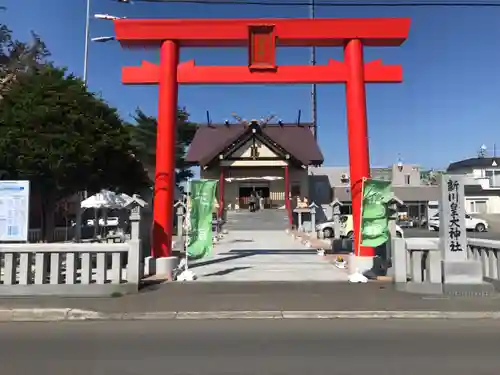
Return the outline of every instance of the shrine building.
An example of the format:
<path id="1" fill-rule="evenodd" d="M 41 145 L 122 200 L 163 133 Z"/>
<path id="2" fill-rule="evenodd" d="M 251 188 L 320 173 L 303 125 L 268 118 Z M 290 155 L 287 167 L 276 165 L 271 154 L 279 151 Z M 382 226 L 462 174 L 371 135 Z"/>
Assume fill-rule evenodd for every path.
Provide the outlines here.
<path id="1" fill-rule="evenodd" d="M 199 127 L 187 154 L 186 161 L 191 164 L 200 166 L 200 178 L 219 180 L 218 202 L 226 209 L 243 208 L 248 207 L 248 200 L 253 191 L 265 198 L 265 208 L 288 208 L 286 198 L 297 197 L 308 197 L 309 189 L 308 166 L 321 166 L 324 158 L 314 137 L 311 124 L 263 124 L 253 120 L 244 124 L 212 124 Z"/>

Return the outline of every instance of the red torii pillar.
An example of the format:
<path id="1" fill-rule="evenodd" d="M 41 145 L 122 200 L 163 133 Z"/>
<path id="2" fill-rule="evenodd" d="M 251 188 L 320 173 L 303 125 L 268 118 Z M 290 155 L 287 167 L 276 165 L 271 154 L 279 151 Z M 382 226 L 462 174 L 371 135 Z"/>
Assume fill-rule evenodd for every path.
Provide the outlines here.
<path id="1" fill-rule="evenodd" d="M 175 161 L 178 89 L 177 72 L 179 60 L 179 45 L 170 39 L 162 42 L 160 50 L 160 64 L 162 68 L 159 72 L 159 94 L 156 163 L 154 193 L 154 208 L 153 213 L 154 217 L 153 230 L 153 255 L 158 258 L 171 256 L 172 247 L 172 233 L 174 213 L 175 175 Z"/>
<path id="2" fill-rule="evenodd" d="M 365 80 L 364 69 L 363 46 L 361 40 L 357 39 L 351 39 L 346 44 L 344 50 L 344 60 L 347 68 L 348 74 L 346 85 L 346 103 L 348 127 L 348 143 L 350 166 L 351 200 L 353 216 L 354 242 L 355 255 L 363 257 L 372 257 L 375 255 L 374 248 L 360 247 L 360 235 L 359 231 L 361 219 L 362 179 L 370 177 L 369 146 L 367 123 Z"/>
<path id="3" fill-rule="evenodd" d="M 359 247 L 359 236 L 361 201 L 361 180 L 370 177 L 366 106 L 365 83 L 402 82 L 402 66 L 386 66 L 379 60 L 365 64 L 363 58 L 363 46 L 399 46 L 405 41 L 409 33 L 410 19 L 401 18 L 373 19 L 246 19 L 222 20 L 218 19 L 162 20 L 114 20 L 117 39 L 126 47 L 159 46 L 161 50 L 160 66 L 146 62 L 139 67 L 127 67 L 123 68 L 122 81 L 127 84 L 160 84 L 155 186 L 154 219 L 154 256 L 159 257 L 171 256 L 171 241 L 173 221 L 173 205 L 175 162 L 175 134 L 178 84 L 262 84 L 345 83 L 347 108 L 351 190 L 355 239 L 355 254 L 362 258 L 371 258 L 375 254 L 373 249 Z M 179 50 L 181 46 L 198 47 L 249 47 L 249 66 L 196 66 L 193 61 L 178 64 Z M 344 46 L 345 62 L 330 60 L 327 65 L 305 66 L 276 66 L 275 51 L 277 46 Z"/>

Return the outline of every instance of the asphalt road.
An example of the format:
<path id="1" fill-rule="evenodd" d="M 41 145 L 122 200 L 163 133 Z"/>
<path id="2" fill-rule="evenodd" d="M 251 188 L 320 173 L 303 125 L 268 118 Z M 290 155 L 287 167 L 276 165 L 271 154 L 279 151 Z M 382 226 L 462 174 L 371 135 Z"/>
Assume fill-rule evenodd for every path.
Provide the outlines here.
<path id="1" fill-rule="evenodd" d="M 430 231 L 426 229 L 414 228 L 403 228 L 405 238 L 423 237 L 430 238 L 435 237 L 439 237 L 439 232 L 434 231 Z M 476 238 L 496 240 L 500 240 L 500 231 L 496 230 L 491 230 L 487 232 L 480 232 L 468 231 L 466 235 L 470 238 Z"/>
<path id="2" fill-rule="evenodd" d="M 360 374 L 386 375 L 415 374 L 435 375 L 460 374 L 497 374 L 500 362 L 498 355 L 500 322 L 494 321 L 418 320 L 308 320 L 275 321 L 267 320 L 111 322 L 4 324 L 0 327 L 0 357 L 2 373 L 30 375 L 90 375 L 166 374 L 171 375 L 247 375 Z"/>

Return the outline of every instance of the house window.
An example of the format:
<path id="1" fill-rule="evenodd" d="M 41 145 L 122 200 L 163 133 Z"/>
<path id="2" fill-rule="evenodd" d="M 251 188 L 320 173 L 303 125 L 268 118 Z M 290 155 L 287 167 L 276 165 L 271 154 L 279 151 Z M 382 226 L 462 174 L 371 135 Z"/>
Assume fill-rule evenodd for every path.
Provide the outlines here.
<path id="1" fill-rule="evenodd" d="M 342 202 L 342 206 L 340 206 L 340 214 L 343 215 L 352 215 L 352 206 L 351 202 Z"/>
<path id="2" fill-rule="evenodd" d="M 467 210 L 469 213 L 476 214 L 482 214 L 487 213 L 487 201 L 485 200 L 467 200 Z"/>
<path id="3" fill-rule="evenodd" d="M 485 176 L 488 178 L 490 183 L 490 187 L 500 187 L 500 170 L 486 170 L 485 172 Z"/>
<path id="4" fill-rule="evenodd" d="M 410 176 L 409 174 L 405 174 L 405 183 L 406 185 L 410 185 Z"/>

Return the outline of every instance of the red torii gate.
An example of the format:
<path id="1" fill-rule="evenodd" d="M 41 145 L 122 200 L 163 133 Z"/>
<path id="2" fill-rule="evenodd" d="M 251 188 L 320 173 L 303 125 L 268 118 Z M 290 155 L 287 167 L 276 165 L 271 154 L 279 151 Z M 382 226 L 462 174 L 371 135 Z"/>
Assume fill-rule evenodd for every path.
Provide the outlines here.
<path id="1" fill-rule="evenodd" d="M 374 249 L 360 247 L 358 232 L 360 225 L 361 183 L 363 177 L 370 177 L 369 151 L 367 125 L 365 83 L 396 83 L 402 81 L 402 66 L 386 66 L 379 60 L 364 64 L 363 46 L 399 46 L 407 39 L 411 21 L 407 18 L 378 18 L 374 19 L 228 19 L 138 20 L 122 19 L 114 21 L 116 38 L 125 47 L 160 47 L 160 65 L 144 61 L 140 67 L 124 67 L 122 71 L 123 84 L 159 84 L 159 105 L 157 139 L 154 206 L 153 253 L 157 258 L 171 256 L 175 165 L 176 117 L 179 84 L 248 84 L 271 83 L 277 84 L 332 83 L 346 83 L 346 93 L 351 189 L 356 256 L 374 257 Z M 249 66 L 198 66 L 192 61 L 179 64 L 179 47 L 248 47 Z M 332 46 L 344 48 L 344 62 L 330 60 L 326 66 L 276 66 L 276 47 L 288 47 Z"/>

